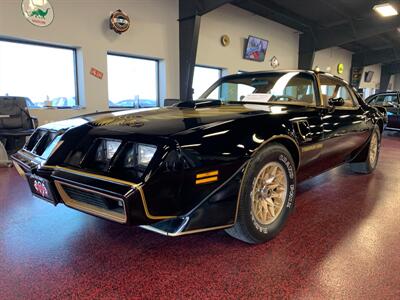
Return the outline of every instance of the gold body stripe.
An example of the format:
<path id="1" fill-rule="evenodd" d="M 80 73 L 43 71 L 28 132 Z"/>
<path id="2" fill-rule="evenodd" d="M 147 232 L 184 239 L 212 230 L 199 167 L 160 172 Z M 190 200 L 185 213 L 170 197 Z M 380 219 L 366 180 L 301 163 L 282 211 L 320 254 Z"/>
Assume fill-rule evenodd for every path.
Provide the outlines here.
<path id="1" fill-rule="evenodd" d="M 196 177 L 198 179 L 207 177 L 216 176 L 219 174 L 219 171 L 215 170 L 217 171 L 212 171 L 210 172 L 197 174 Z"/>
<path id="2" fill-rule="evenodd" d="M 130 186 L 133 188 L 138 190 L 141 196 L 143 207 L 147 218 L 149 219 L 156 220 L 160 220 L 176 218 L 178 216 L 156 216 L 151 214 L 148 208 L 147 203 L 143 189 L 141 184 L 138 184 L 118 179 L 110 177 L 79 171 L 58 166 L 49 166 L 47 165 L 42 167 L 47 168 L 58 170 L 59 170 L 78 175 L 85 176 L 110 182 L 126 185 Z"/>
<path id="3" fill-rule="evenodd" d="M 26 176 L 25 173 L 21 167 L 14 161 L 13 160 L 13 164 L 18 173 L 21 177 L 25 177 Z"/>
<path id="4" fill-rule="evenodd" d="M 196 184 L 202 184 L 212 182 L 218 181 L 218 177 L 216 175 L 215 177 L 211 177 L 202 179 L 196 180 Z"/>
<path id="5" fill-rule="evenodd" d="M 167 236 L 174 237 L 176 237 L 184 235 L 199 233 L 208 231 L 224 229 L 234 226 L 234 224 L 228 224 L 230 225 L 225 225 L 210 227 L 198 229 L 191 230 L 174 233 L 170 233 L 154 227 L 150 225 L 144 225 L 140 226 L 141 228 L 160 234 Z"/>
<path id="6" fill-rule="evenodd" d="M 320 144 L 309 145 L 311 146 L 306 146 L 301 148 L 302 152 L 306 152 L 315 150 L 320 149 L 324 148 L 323 147 L 323 144 L 319 143 Z"/>

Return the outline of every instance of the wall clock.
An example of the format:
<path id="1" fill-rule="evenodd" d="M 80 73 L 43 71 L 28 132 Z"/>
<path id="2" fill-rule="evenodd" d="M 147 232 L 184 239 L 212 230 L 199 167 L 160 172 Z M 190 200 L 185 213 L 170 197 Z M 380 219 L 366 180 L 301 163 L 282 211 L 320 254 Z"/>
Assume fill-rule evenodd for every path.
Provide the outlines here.
<path id="1" fill-rule="evenodd" d="M 114 30 L 116 33 L 121 34 L 129 29 L 130 25 L 130 19 L 128 15 L 119 9 L 118 9 L 111 14 L 110 19 L 110 29 Z"/>

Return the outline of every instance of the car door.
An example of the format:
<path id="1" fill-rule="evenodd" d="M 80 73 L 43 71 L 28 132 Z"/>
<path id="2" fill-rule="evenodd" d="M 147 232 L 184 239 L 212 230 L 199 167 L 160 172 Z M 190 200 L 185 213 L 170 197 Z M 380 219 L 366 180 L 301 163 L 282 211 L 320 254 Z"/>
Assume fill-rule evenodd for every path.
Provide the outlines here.
<path id="1" fill-rule="evenodd" d="M 370 128 L 366 120 L 366 115 L 364 110 L 359 104 L 353 91 L 345 82 L 332 76 L 324 75 L 320 75 L 319 79 L 320 83 L 321 95 L 324 105 L 321 111 L 322 116 L 323 146 L 321 156 L 327 168 L 332 168 L 346 161 L 351 156 L 352 152 L 359 148 L 368 140 Z M 336 99 L 341 97 L 344 101 L 344 105 L 332 107 L 329 103 L 329 99 Z"/>
<path id="2" fill-rule="evenodd" d="M 382 102 L 382 106 L 386 109 L 388 118 L 388 122 L 387 126 L 393 128 L 400 128 L 399 102 L 398 93 L 392 93 L 390 94 L 382 95 L 383 100 Z"/>

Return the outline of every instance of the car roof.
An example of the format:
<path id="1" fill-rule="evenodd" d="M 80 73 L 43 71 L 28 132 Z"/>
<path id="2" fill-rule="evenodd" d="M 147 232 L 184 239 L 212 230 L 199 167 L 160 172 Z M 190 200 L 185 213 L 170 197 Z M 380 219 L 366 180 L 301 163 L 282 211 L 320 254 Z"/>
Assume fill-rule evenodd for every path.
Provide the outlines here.
<path id="1" fill-rule="evenodd" d="M 346 83 L 348 84 L 348 82 L 342 78 L 327 72 L 313 70 L 295 69 L 284 69 L 280 70 L 272 70 L 258 71 L 244 72 L 236 74 L 233 74 L 222 77 L 223 78 L 227 79 L 232 78 L 238 78 L 245 77 L 253 75 L 259 75 L 275 73 L 283 73 L 296 72 L 312 74 L 319 75 L 325 75 L 336 79 Z"/>
<path id="2" fill-rule="evenodd" d="M 396 94 L 400 92 L 398 91 L 388 91 L 384 92 L 379 92 L 374 94 L 368 97 L 371 97 L 381 95 L 392 94 Z"/>

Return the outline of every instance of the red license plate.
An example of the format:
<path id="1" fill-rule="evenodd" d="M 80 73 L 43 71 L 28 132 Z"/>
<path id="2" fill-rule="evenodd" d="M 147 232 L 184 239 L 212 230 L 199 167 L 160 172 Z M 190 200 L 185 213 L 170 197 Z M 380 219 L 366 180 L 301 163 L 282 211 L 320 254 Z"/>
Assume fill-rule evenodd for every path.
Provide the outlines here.
<path id="1" fill-rule="evenodd" d="M 42 199 L 55 205 L 56 205 L 56 203 L 49 181 L 45 179 L 35 175 L 31 175 L 29 178 L 29 183 L 32 193 L 36 196 Z"/>

